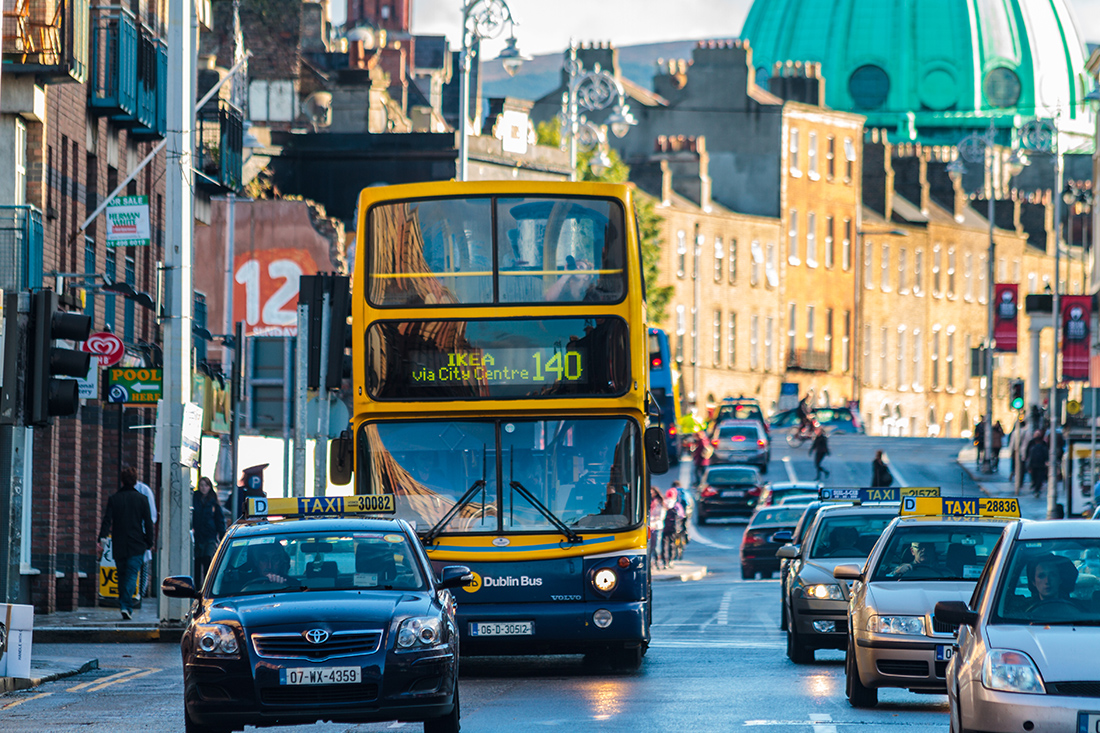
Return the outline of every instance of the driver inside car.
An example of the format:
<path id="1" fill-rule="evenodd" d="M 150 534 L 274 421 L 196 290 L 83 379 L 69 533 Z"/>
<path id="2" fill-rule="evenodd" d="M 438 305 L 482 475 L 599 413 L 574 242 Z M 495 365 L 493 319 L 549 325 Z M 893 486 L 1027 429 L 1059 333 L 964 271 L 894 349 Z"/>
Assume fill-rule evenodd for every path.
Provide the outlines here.
<path id="1" fill-rule="evenodd" d="M 1076 605 L 1070 598 L 1078 577 L 1078 570 L 1068 558 L 1052 554 L 1034 559 L 1027 564 L 1028 588 L 1030 592 L 1032 603 L 1027 611 L 1032 611 L 1044 604 L 1061 603 Z"/>
<path id="2" fill-rule="evenodd" d="M 934 543 L 930 542 L 915 542 L 910 545 L 911 560 L 901 563 L 890 573 L 890 577 L 901 577 L 917 568 L 943 570 L 939 562 Z"/>
<path id="3" fill-rule="evenodd" d="M 251 571 L 250 576 L 245 580 L 245 585 L 251 582 L 260 581 L 282 584 L 287 584 L 290 566 L 290 559 L 286 552 L 280 545 L 272 543 L 256 545 L 249 548 L 249 564 Z"/>

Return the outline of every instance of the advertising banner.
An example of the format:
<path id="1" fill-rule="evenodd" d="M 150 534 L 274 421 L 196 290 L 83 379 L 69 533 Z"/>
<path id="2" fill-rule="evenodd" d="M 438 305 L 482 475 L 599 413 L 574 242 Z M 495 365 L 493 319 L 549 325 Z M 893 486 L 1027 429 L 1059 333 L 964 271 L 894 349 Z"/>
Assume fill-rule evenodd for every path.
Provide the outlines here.
<path id="1" fill-rule="evenodd" d="M 148 196 L 119 196 L 110 203 L 105 210 L 107 221 L 106 246 L 111 247 L 134 246 L 148 246 L 150 242 L 150 228 Z"/>
<path id="2" fill-rule="evenodd" d="M 995 283 L 994 288 L 994 339 L 996 352 L 1016 353 L 1018 341 L 1017 319 L 1018 313 L 1018 283 Z"/>
<path id="3" fill-rule="evenodd" d="M 1089 379 L 1089 362 L 1092 295 L 1063 295 L 1061 301 L 1062 335 L 1062 366 L 1061 379 L 1067 381 Z"/>

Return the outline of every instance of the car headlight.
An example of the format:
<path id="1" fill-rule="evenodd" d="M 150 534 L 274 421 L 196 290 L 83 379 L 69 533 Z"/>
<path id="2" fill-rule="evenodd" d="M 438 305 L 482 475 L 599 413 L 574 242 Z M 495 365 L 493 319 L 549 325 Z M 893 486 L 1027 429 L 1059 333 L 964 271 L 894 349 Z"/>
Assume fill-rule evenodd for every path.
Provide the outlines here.
<path id="1" fill-rule="evenodd" d="M 616 572 L 610 568 L 601 568 L 594 573 L 592 583 L 596 590 L 605 593 L 611 592 L 617 585 L 618 580 Z"/>
<path id="2" fill-rule="evenodd" d="M 220 624 L 200 624 L 196 626 L 195 633 L 196 644 L 199 655 L 210 657 L 238 657 L 240 649 L 236 634 L 231 627 Z"/>
<path id="3" fill-rule="evenodd" d="M 867 629 L 873 633 L 887 634 L 924 635 L 924 618 L 913 616 L 873 616 L 869 618 Z"/>
<path id="4" fill-rule="evenodd" d="M 434 617 L 412 617 L 404 620 L 399 627 L 396 644 L 400 649 L 410 649 L 416 647 L 431 647 L 441 643 L 442 633 L 440 618 Z"/>
<path id="5" fill-rule="evenodd" d="M 839 584 L 817 584 L 804 587 L 804 592 L 808 598 L 823 600 L 843 600 L 843 595 Z"/>
<path id="6" fill-rule="evenodd" d="M 982 685 L 989 689 L 1022 693 L 1045 694 L 1045 687 L 1040 673 L 1032 660 L 1027 654 L 1018 651 L 994 649 L 989 651 L 984 661 L 982 669 Z"/>

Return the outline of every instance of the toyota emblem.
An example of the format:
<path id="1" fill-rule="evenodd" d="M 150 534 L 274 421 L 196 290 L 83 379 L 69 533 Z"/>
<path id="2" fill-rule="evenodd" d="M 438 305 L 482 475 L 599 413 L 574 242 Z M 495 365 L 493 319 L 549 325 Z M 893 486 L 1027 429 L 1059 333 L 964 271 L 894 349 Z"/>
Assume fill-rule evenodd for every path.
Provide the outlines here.
<path id="1" fill-rule="evenodd" d="M 317 645 L 322 644 L 328 639 L 330 635 L 328 631 L 323 629 L 312 629 L 305 632 L 304 633 L 305 638 L 309 643 Z"/>

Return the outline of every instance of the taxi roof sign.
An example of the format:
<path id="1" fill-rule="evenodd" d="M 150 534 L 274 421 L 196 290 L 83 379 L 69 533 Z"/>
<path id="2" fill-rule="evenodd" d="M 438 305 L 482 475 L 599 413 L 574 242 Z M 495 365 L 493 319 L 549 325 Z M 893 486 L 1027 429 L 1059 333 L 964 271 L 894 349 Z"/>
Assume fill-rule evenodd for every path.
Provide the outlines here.
<path id="1" fill-rule="evenodd" d="M 940 496 L 940 487 L 888 487 L 866 488 L 847 487 L 843 488 L 821 487 L 819 491 L 819 496 L 822 501 L 851 501 L 859 503 L 876 502 L 899 502 L 904 497 L 922 497 L 935 498 Z"/>
<path id="2" fill-rule="evenodd" d="M 328 516 L 334 517 L 350 514 L 392 514 L 396 512 L 393 494 L 369 495 L 326 497 L 280 498 L 249 498 L 247 505 L 247 516 L 252 517 L 281 516 Z"/>
<path id="3" fill-rule="evenodd" d="M 933 498 L 925 497 L 906 497 L 902 500 L 899 513 L 904 516 L 983 517 L 1010 518 L 1020 518 L 1019 502 L 1016 498 L 964 497 L 958 496 Z"/>

